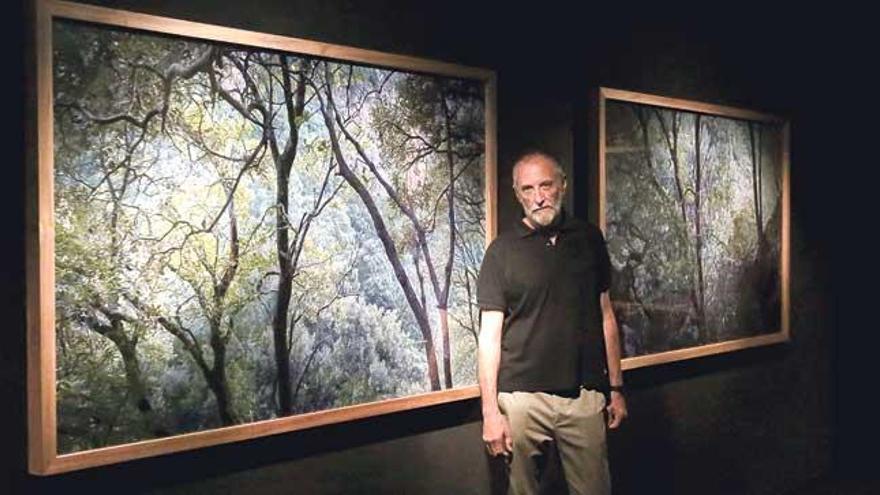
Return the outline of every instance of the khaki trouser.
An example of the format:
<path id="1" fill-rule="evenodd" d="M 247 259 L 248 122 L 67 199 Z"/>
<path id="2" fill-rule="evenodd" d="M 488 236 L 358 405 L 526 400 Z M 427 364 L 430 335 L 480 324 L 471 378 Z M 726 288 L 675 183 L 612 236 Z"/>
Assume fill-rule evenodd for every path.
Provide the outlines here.
<path id="1" fill-rule="evenodd" d="M 569 398 L 538 392 L 500 392 L 498 398 L 500 411 L 508 418 L 513 444 L 513 453 L 508 463 L 509 473 L 509 495 L 529 495 L 538 494 L 539 484 L 538 460 L 543 454 L 543 447 L 549 442 L 555 442 L 563 469 L 570 495 L 607 495 L 611 493 L 607 458 L 606 425 L 604 416 L 605 396 L 597 391 L 581 389 L 579 398 Z"/>

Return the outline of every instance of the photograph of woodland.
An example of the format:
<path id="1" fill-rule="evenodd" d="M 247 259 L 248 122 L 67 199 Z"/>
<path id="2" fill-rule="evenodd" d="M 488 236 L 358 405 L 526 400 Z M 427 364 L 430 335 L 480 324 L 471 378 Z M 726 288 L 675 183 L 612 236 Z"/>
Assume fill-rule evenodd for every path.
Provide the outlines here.
<path id="1" fill-rule="evenodd" d="M 482 82 L 397 71 L 272 51 L 196 41 L 56 19 L 53 24 L 54 183 L 57 434 L 61 454 L 475 384 L 477 312 L 474 283 L 487 241 L 484 90 Z"/>
<path id="2" fill-rule="evenodd" d="M 781 331 L 780 239 L 782 209 L 783 125 L 696 113 L 608 99 L 606 103 L 605 165 L 607 186 L 606 235 L 613 267 L 612 298 L 623 337 L 625 357 L 635 357 Z"/>

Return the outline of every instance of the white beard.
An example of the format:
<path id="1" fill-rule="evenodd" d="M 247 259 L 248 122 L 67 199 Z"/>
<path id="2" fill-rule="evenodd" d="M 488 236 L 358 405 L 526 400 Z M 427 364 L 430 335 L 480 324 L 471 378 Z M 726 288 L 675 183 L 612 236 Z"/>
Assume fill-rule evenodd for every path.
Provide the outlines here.
<path id="1" fill-rule="evenodd" d="M 533 211 L 529 216 L 530 220 L 538 225 L 543 226 L 547 226 L 551 224 L 558 214 L 559 210 L 553 207 L 548 207 L 537 211 Z"/>

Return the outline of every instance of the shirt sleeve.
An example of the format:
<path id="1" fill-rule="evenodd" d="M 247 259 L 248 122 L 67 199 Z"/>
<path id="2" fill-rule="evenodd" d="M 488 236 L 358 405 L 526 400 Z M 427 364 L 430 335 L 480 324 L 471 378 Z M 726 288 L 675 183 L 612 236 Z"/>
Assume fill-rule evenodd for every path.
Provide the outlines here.
<path id="1" fill-rule="evenodd" d="M 598 289 L 600 294 L 610 289 L 611 285 L 611 264 L 606 242 L 601 230 L 596 228 L 596 256 L 598 280 Z"/>
<path id="2" fill-rule="evenodd" d="M 507 311 L 507 302 L 504 296 L 504 268 L 500 260 L 497 245 L 493 242 L 486 251 L 480 270 L 477 283 L 477 298 L 479 307 L 483 310 L 488 310 Z"/>

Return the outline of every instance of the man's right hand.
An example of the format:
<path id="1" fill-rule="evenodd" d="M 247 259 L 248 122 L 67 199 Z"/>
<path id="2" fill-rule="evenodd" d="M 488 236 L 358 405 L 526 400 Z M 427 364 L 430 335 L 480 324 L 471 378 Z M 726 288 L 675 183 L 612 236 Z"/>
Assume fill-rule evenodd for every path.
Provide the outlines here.
<path id="1" fill-rule="evenodd" d="M 505 416 L 499 412 L 497 413 L 484 416 L 483 427 L 483 440 L 491 456 L 507 456 L 511 455 L 513 446 L 508 422 Z"/>

